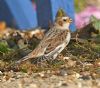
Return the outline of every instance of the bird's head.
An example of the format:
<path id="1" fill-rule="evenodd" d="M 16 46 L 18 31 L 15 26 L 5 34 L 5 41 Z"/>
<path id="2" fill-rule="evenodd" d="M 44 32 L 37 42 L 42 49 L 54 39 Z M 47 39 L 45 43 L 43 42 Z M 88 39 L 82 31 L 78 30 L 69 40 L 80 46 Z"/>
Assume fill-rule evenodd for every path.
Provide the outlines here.
<path id="1" fill-rule="evenodd" d="M 70 24 L 72 23 L 72 19 L 70 17 L 66 15 L 64 11 L 61 9 L 59 9 L 56 16 L 55 22 L 55 26 L 61 29 L 69 29 Z"/>
<path id="2" fill-rule="evenodd" d="M 55 22 L 55 25 L 60 28 L 63 29 L 69 29 L 69 27 L 72 21 L 72 19 L 66 16 L 66 17 L 57 18 Z"/>

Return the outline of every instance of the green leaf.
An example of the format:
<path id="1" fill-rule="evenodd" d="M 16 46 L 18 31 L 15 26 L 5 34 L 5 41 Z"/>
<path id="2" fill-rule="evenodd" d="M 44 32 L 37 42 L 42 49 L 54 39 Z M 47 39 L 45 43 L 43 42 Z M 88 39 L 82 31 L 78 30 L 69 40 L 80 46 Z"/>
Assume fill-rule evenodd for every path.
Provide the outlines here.
<path id="1" fill-rule="evenodd" d="M 95 18 L 97 17 L 91 16 L 90 19 L 90 23 L 92 23 L 92 25 L 95 29 L 96 31 L 97 29 L 100 34 L 100 19 Z"/>
<path id="2" fill-rule="evenodd" d="M 100 30 L 100 20 L 96 20 L 98 21 L 93 22 L 93 26 L 96 30 Z"/>
<path id="3" fill-rule="evenodd" d="M 8 53 L 7 52 L 11 50 L 9 49 L 8 46 L 6 42 L 0 42 L 0 52 L 4 53 Z"/>

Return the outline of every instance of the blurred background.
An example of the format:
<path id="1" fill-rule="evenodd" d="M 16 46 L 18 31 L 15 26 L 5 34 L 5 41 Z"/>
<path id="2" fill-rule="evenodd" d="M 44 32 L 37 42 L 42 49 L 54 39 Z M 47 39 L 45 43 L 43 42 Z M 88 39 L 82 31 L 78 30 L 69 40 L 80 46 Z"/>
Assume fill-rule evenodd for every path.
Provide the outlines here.
<path id="1" fill-rule="evenodd" d="M 90 6 L 94 6 L 100 8 L 100 0 L 83 0 L 85 1 L 81 0 L 75 0 L 75 11 L 78 12 L 82 11 L 83 10 L 87 7 Z"/>
<path id="2" fill-rule="evenodd" d="M 57 0 L 59 1 L 53 0 L 40 0 L 42 1 L 38 0 L 24 0 L 24 2 L 20 0 L 13 0 L 15 1 L 9 0 L 10 1 L 6 0 L 0 0 L 0 21 L 5 21 L 7 25 L 8 26 L 22 30 L 27 30 L 38 27 L 42 27 L 43 28 L 48 29 L 50 25 L 49 25 L 51 22 L 52 24 L 55 19 L 56 14 L 59 8 L 62 8 L 68 15 L 69 16 L 74 20 L 74 0 L 67 1 L 65 0 Z M 71 25 L 71 30 L 74 31 L 75 31 L 75 26 L 73 22 Z"/>
<path id="3" fill-rule="evenodd" d="M 40 30 L 41 28 L 45 29 L 49 28 L 51 22 L 52 24 L 55 18 L 56 13 L 60 6 L 61 7 L 62 7 L 70 17 L 74 20 L 70 27 L 71 31 L 75 32 L 78 29 L 82 29 L 88 25 L 92 23 L 93 23 L 93 28 L 94 26 L 96 30 L 100 31 L 100 20 L 99 22 L 100 16 L 100 0 L 71 0 L 67 2 L 66 0 L 57 0 L 59 1 L 53 0 L 44 0 L 38 1 L 40 0 L 35 0 L 27 1 L 29 0 L 24 0 L 24 4 L 23 1 L 19 0 L 14 1 L 10 0 L 0 0 L 0 36 L 4 35 L 8 36 L 10 32 L 14 29 L 25 30 L 23 31 L 29 30 L 33 31 L 37 27 L 42 27 L 38 29 Z M 46 5 L 43 4 L 47 3 L 46 4 Z M 51 7 L 52 5 L 52 9 Z M 15 4 L 17 5 L 14 5 Z"/>
<path id="4" fill-rule="evenodd" d="M 30 29 L 39 26 L 46 28 L 49 26 L 49 22 L 47 21 L 51 21 L 52 22 L 55 18 L 56 12 L 60 6 L 61 7 L 67 12 L 67 14 L 72 18 L 76 20 L 75 21 L 76 29 L 80 29 L 89 24 L 90 18 L 92 16 L 97 17 L 95 18 L 100 19 L 100 0 L 71 0 L 66 3 L 66 0 L 58 0 L 58 2 L 55 1 L 57 0 L 47 0 L 49 1 L 44 0 L 38 1 L 40 0 L 31 0 L 31 2 L 30 2 L 27 0 L 24 1 L 24 4 L 22 1 L 18 0 L 16 2 L 11 0 L 4 0 L 5 1 L 0 0 L 0 30 L 3 29 L 5 29 L 6 26 L 13 28 L 24 29 Z M 71 26 L 72 26 L 71 29 L 75 31 L 75 27 L 73 23 Z M 44 4 L 44 3 L 46 3 L 45 7 Z M 14 3 L 16 4 L 18 5 L 14 5 Z M 74 15 L 74 11 L 75 9 L 75 13 Z M 48 15 L 48 19 L 46 18 Z M 52 9 L 51 7 L 52 5 Z M 37 9 L 37 13 L 36 11 Z M 75 14 L 75 18 L 74 17 Z"/>
<path id="5" fill-rule="evenodd" d="M 78 29 L 82 28 L 88 24 L 89 24 L 90 18 L 92 16 L 97 17 L 95 18 L 100 19 L 100 0 L 75 0 L 75 22 L 77 29 Z"/>

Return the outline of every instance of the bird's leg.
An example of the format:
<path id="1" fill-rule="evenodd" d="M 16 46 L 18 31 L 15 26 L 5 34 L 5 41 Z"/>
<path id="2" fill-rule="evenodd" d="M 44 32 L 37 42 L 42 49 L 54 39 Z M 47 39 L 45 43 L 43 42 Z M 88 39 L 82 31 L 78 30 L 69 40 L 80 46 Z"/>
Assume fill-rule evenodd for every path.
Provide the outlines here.
<path id="1" fill-rule="evenodd" d="M 78 38 L 79 34 L 77 33 L 75 37 L 76 41 L 77 42 L 78 42 Z"/>

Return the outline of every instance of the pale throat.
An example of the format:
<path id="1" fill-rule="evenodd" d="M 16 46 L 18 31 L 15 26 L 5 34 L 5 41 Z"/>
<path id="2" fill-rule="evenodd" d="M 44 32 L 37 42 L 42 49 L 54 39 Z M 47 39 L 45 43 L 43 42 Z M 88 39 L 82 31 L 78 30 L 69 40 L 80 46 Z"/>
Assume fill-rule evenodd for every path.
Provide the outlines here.
<path id="1" fill-rule="evenodd" d="M 69 29 L 70 23 L 64 23 L 62 27 L 64 29 Z"/>
<path id="2" fill-rule="evenodd" d="M 54 25 L 57 27 L 55 28 L 64 29 L 69 29 L 70 23 L 64 23 L 62 26 L 58 24 Z"/>

